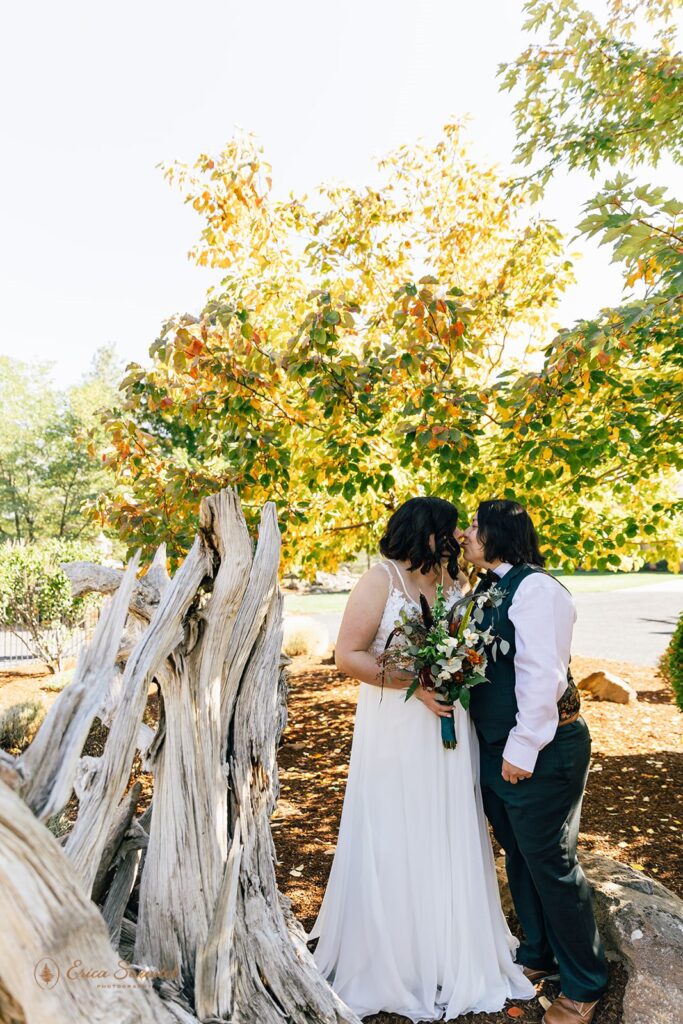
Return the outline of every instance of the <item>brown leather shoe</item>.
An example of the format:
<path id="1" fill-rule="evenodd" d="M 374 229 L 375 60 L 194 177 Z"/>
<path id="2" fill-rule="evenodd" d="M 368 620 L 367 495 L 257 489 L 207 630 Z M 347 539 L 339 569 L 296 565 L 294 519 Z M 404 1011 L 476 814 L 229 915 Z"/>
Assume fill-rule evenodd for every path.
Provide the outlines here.
<path id="1" fill-rule="evenodd" d="M 560 993 L 559 997 L 553 1002 L 542 1019 L 543 1024 L 590 1024 L 593 1019 L 599 1000 L 591 1002 L 581 1002 L 572 1000 Z"/>
<path id="2" fill-rule="evenodd" d="M 539 969 L 526 966 L 523 966 L 523 974 L 532 984 L 536 985 L 553 973 L 551 969 Z"/>

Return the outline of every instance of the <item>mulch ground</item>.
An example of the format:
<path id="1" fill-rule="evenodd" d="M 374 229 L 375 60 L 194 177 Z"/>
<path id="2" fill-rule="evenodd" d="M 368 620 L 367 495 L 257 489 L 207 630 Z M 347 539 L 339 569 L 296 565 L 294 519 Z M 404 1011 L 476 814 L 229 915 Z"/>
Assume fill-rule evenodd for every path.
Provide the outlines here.
<path id="1" fill-rule="evenodd" d="M 577 680 L 600 667 L 617 673 L 637 689 L 639 701 L 628 706 L 598 701 L 583 693 L 583 712 L 593 736 L 593 756 L 582 816 L 581 848 L 610 856 L 655 877 L 683 899 L 683 845 L 680 840 L 683 817 L 683 717 L 673 703 L 671 693 L 654 670 L 626 664 L 574 657 L 571 665 Z M 307 931 L 313 926 L 322 899 L 334 851 L 343 800 L 358 686 L 329 665 L 295 663 L 290 677 L 289 718 L 279 753 L 281 795 L 272 826 L 279 860 L 278 882 Z M 621 963 L 610 964 L 610 984 L 594 1024 L 619 1024 L 626 975 Z M 542 1020 L 544 1010 L 538 1000 L 510 1004 L 498 1014 L 471 1014 L 457 1019 L 482 1024 L 498 1024 L 516 1018 L 531 1024 Z M 402 1024 L 407 1018 L 384 1013 L 368 1019 L 371 1024 Z M 547 982 L 538 993 L 551 1001 L 557 993 L 557 986 Z M 515 1006 L 523 1011 L 522 1017 L 508 1011 Z"/>
<path id="2" fill-rule="evenodd" d="M 671 692 L 654 670 L 626 664 L 573 657 L 572 667 L 577 680 L 600 667 L 618 673 L 635 687 L 640 697 L 636 704 L 622 705 L 598 701 L 583 693 L 583 712 L 593 736 L 593 756 L 582 816 L 581 848 L 610 856 L 654 877 L 683 899 L 683 717 L 672 702 Z M 329 665 L 295 661 L 290 674 L 289 719 L 279 750 L 280 798 L 272 824 L 278 859 L 278 883 L 307 932 L 313 925 L 322 899 L 334 851 L 345 788 L 358 686 Z M 22 673 L 0 673 L 0 708 L 34 697 L 49 706 L 56 697 L 48 678 L 27 670 Z M 464 1024 L 501 1024 L 515 1018 L 533 1024 L 542 1020 L 544 1009 L 539 1001 L 511 1003 L 498 1014 L 470 1014 L 457 1019 Z M 619 963 L 610 964 L 610 984 L 594 1024 L 620 1024 L 626 973 Z M 96 718 L 83 753 L 95 756 L 101 755 L 108 731 Z M 153 782 L 136 757 L 129 785 L 139 778 L 143 788 L 139 812 L 150 802 Z M 151 687 L 144 721 L 155 727 L 159 709 L 155 686 Z M 367 1024 L 405 1024 L 407 1018 L 384 1013 L 366 1019 Z M 76 817 L 78 802 L 74 795 L 65 810 L 66 826 Z M 547 982 L 537 991 L 551 1001 L 557 993 L 557 986 Z"/>

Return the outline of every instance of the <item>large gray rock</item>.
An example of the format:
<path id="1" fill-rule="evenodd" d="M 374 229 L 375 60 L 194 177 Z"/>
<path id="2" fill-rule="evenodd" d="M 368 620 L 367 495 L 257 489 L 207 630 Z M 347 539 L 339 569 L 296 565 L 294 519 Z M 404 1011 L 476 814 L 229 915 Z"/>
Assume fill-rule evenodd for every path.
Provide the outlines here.
<path id="1" fill-rule="evenodd" d="M 624 997 L 623 1024 L 671 1024 L 683 1020 L 683 901 L 660 883 L 608 857 L 582 852 L 580 856 L 581 864 L 592 888 L 596 921 L 610 959 L 618 958 L 624 962 L 629 976 Z M 497 861 L 503 906 L 505 910 L 512 906 L 504 868 L 504 860 L 501 856 Z"/>
<path id="2" fill-rule="evenodd" d="M 624 998 L 624 1024 L 672 1024 L 683 1019 L 683 902 L 662 884 L 608 857 L 585 853 L 581 857 L 581 863 L 593 889 L 596 920 L 606 945 L 619 953 L 625 962 L 629 978 Z"/>
<path id="3" fill-rule="evenodd" d="M 621 703 L 628 703 L 638 701 L 637 691 L 626 681 L 620 677 L 608 671 L 599 670 L 590 674 L 578 683 L 578 688 L 592 693 L 597 699 Z"/>

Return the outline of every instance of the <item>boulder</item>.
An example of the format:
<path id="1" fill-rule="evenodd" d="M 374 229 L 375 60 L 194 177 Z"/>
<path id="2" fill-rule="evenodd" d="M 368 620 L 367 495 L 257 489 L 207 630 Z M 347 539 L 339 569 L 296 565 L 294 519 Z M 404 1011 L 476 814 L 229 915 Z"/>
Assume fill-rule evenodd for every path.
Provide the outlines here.
<path id="1" fill-rule="evenodd" d="M 626 681 L 620 677 L 608 671 L 601 671 L 592 672 L 578 683 L 579 688 L 591 692 L 597 699 L 610 701 L 624 704 L 637 701 L 638 697 L 636 690 Z"/>
<path id="2" fill-rule="evenodd" d="M 595 916 L 609 959 L 619 959 L 624 963 L 628 976 L 623 1005 L 623 1024 L 670 1024 L 681 1019 L 683 1003 L 683 901 L 659 882 L 611 858 L 587 852 L 581 852 L 580 861 L 592 889 Z M 503 857 L 496 860 L 504 910 L 511 906 Z"/>
<path id="3" fill-rule="evenodd" d="M 314 581 L 311 587 L 311 592 L 322 593 L 346 593 L 352 590 L 358 580 L 358 575 L 343 570 L 333 573 L 321 571 L 316 572 Z"/>

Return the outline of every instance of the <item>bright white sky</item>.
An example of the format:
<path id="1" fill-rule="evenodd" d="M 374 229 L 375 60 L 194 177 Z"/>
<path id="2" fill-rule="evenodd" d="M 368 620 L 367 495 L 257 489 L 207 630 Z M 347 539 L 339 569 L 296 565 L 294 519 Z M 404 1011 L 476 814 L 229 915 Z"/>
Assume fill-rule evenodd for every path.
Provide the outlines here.
<path id="1" fill-rule="evenodd" d="M 158 161 L 192 161 L 200 151 L 217 152 L 238 126 L 257 133 L 272 164 L 277 192 L 302 191 L 331 178 L 360 184 L 370 175 L 372 157 L 420 136 L 434 137 L 448 117 L 469 114 L 476 154 L 508 168 L 514 141 L 510 94 L 497 92 L 497 64 L 514 58 L 524 46 L 522 0 L 420 0 L 255 0 L 238 4 L 231 0 L 123 0 L 106 6 L 87 0 L 37 0 L 29 4 L 14 3 L 5 13 L 0 87 L 4 100 L 0 158 L 0 294 L 2 313 L 0 352 L 27 360 L 54 360 L 56 382 L 61 386 L 77 380 L 100 345 L 113 342 L 123 358 L 143 361 L 163 319 L 175 311 L 198 311 L 211 276 L 187 261 L 186 253 L 201 228 L 199 218 L 162 179 Z M 619 271 L 609 265 L 609 251 L 581 245 L 586 254 L 576 270 L 580 281 L 564 300 L 557 319 L 567 323 L 620 299 Z M 557 181 L 540 209 L 571 234 L 583 201 L 595 191 L 589 179 L 577 175 Z M 656 176 L 672 183 L 674 171 Z"/>

